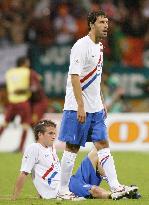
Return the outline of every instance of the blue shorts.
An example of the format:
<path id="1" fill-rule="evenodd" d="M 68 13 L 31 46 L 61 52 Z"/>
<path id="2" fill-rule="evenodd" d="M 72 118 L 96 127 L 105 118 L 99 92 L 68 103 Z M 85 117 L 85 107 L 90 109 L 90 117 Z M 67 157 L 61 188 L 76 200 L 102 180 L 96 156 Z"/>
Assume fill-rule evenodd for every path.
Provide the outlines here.
<path id="1" fill-rule="evenodd" d="M 69 110 L 65 110 L 63 113 L 62 119 L 59 136 L 58 140 L 65 142 L 69 142 L 67 143 L 83 146 L 85 146 L 85 143 L 89 141 L 95 142 L 103 140 L 106 140 L 108 135 L 107 134 L 107 129 L 105 123 L 105 114 L 104 110 L 94 113 L 87 113 L 86 119 L 85 123 L 81 124 L 77 119 L 77 112 L 75 111 Z"/>
<path id="2" fill-rule="evenodd" d="M 77 196 L 87 198 L 92 198 L 90 191 L 93 185 L 89 184 L 84 183 L 86 182 L 80 181 L 80 179 L 74 176 L 73 175 L 70 179 L 69 188 L 71 192 L 72 192 Z"/>
<path id="3" fill-rule="evenodd" d="M 76 196 L 88 198 L 92 198 L 90 191 L 91 190 L 93 185 L 98 186 L 99 186 L 102 180 L 102 179 L 98 172 L 97 173 L 92 164 L 92 163 L 88 157 L 89 156 L 85 157 L 77 171 L 73 176 L 71 176 L 69 184 L 69 188 L 71 192 L 73 192 Z"/>

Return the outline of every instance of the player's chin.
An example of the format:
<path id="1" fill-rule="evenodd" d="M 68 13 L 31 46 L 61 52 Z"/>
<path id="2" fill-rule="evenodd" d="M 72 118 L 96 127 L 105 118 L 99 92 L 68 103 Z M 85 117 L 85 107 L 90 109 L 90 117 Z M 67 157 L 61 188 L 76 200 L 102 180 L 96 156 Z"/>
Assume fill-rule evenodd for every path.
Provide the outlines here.
<path id="1" fill-rule="evenodd" d="M 52 144 L 55 140 L 55 138 L 51 139 L 51 140 Z"/>
<path id="2" fill-rule="evenodd" d="M 56 139 L 51 139 L 49 143 L 49 146 L 53 145 L 53 144 L 55 140 Z"/>
<path id="3" fill-rule="evenodd" d="M 103 38 L 107 37 L 107 32 L 103 32 L 102 37 L 103 35 Z"/>

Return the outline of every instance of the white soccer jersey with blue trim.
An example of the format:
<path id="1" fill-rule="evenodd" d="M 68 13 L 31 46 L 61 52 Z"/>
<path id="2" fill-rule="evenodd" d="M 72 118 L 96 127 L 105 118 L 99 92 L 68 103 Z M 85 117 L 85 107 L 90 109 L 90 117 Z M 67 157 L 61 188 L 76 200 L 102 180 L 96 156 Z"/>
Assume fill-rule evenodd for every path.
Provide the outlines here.
<path id="1" fill-rule="evenodd" d="M 54 147 L 50 147 L 46 148 L 44 147 L 39 143 L 33 143 L 26 149 L 24 154 L 23 156 L 22 163 L 20 171 L 22 172 L 22 171 L 33 174 L 32 175 L 32 179 L 35 186 L 40 196 L 45 199 L 56 198 L 56 197 L 58 190 L 60 179 L 60 173 L 61 169 L 59 160 Z"/>
<path id="2" fill-rule="evenodd" d="M 91 113 L 97 112 L 103 109 L 103 106 L 100 93 L 100 87 L 102 70 L 103 60 L 103 47 L 102 43 L 95 44 L 90 38 L 89 36 L 85 36 L 77 41 L 74 45 L 71 50 L 70 59 L 70 63 L 67 82 L 66 89 L 66 94 L 65 99 L 64 110 L 73 110 L 77 111 L 78 106 L 73 92 L 73 89 L 71 81 L 71 74 L 78 74 L 80 77 L 80 81 L 82 89 L 82 92 L 85 110 L 86 112 Z"/>

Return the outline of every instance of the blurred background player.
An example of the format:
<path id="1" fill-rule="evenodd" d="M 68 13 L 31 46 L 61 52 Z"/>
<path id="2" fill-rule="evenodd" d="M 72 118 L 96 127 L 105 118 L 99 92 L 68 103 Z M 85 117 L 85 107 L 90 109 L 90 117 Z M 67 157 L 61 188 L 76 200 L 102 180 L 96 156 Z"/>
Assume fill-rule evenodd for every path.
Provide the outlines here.
<path id="1" fill-rule="evenodd" d="M 23 65 L 21 59 L 18 59 L 16 68 L 10 68 L 6 73 L 6 87 L 8 98 L 8 106 L 6 107 L 4 123 L 1 125 L 0 130 L 0 134 L 1 136 L 3 132 L 10 122 L 14 120 L 15 116 L 19 115 L 21 117 L 22 131 L 20 142 L 19 146 L 18 151 L 22 151 L 27 134 L 27 132 L 30 126 L 31 122 L 31 109 L 29 101 L 30 95 L 31 97 L 30 86 L 30 76 L 29 61 L 24 62 Z"/>
<path id="2" fill-rule="evenodd" d="M 31 75 L 30 79 L 31 87 L 30 86 L 31 91 L 30 104 L 31 106 L 32 120 L 31 124 L 32 126 L 42 119 L 44 114 L 46 111 L 48 107 L 48 99 L 42 87 L 41 82 L 42 78 L 41 77 L 35 70 L 31 69 L 30 71 Z"/>
<path id="3" fill-rule="evenodd" d="M 47 109 L 48 105 L 48 99 L 41 84 L 42 78 L 35 70 L 31 69 L 30 64 L 30 60 L 27 56 L 23 56 L 18 59 L 20 65 L 23 66 L 28 66 L 28 67 L 30 70 L 30 85 L 29 90 L 31 93 L 31 95 L 29 99 L 30 104 L 31 108 L 31 116 L 32 114 L 31 120 L 31 124 L 32 126 L 41 120 L 43 116 Z"/>
<path id="4" fill-rule="evenodd" d="M 19 115 L 21 118 L 21 122 L 23 129 L 23 131 L 20 144 L 18 150 L 18 151 L 22 151 L 26 138 L 27 134 L 27 130 L 41 119 L 47 108 L 48 104 L 48 99 L 46 96 L 40 83 L 41 79 L 40 75 L 35 71 L 32 69 L 30 69 L 30 61 L 28 57 L 24 56 L 21 57 L 17 59 L 17 68 L 14 69 L 7 72 L 6 77 L 6 85 L 9 103 L 8 107 L 6 109 L 6 115 L 4 124 L 1 126 L 0 130 L 0 134 L 2 134 L 4 130 L 7 126 L 9 122 L 13 121 L 16 115 Z M 27 86 L 25 88 L 24 85 L 24 81 L 27 82 Z M 26 75 L 25 71 L 23 74 L 24 69 L 27 73 Z M 26 107 L 27 108 L 23 109 L 25 105 Z M 23 101 L 25 98 L 25 102 Z M 14 89 L 14 91 L 11 90 Z M 24 98 L 22 97 L 25 96 Z"/>

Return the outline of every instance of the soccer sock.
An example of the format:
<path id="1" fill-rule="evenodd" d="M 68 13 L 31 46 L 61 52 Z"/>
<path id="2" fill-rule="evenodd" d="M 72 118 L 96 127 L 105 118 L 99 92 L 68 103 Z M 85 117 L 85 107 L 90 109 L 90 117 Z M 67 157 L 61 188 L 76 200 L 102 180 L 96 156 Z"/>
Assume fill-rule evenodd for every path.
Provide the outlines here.
<path id="1" fill-rule="evenodd" d="M 114 162 L 113 158 L 110 152 L 110 149 L 109 148 L 105 148 L 98 151 L 98 158 L 100 159 L 100 163 L 104 170 L 107 178 L 106 182 L 107 181 L 109 185 L 111 190 L 118 188 L 120 185 L 117 178 L 117 175 Z"/>
<path id="2" fill-rule="evenodd" d="M 21 151 L 22 153 L 24 145 L 27 135 L 27 130 L 25 130 L 27 129 L 23 130 L 21 138 L 21 141 L 19 147 L 19 151 Z"/>
<path id="3" fill-rule="evenodd" d="M 64 151 L 61 161 L 61 177 L 59 191 L 61 193 L 69 190 L 69 186 L 68 188 L 69 184 L 70 178 L 72 174 L 72 172 L 74 165 L 77 154 L 75 153 L 74 153 L 64 150 Z"/>

